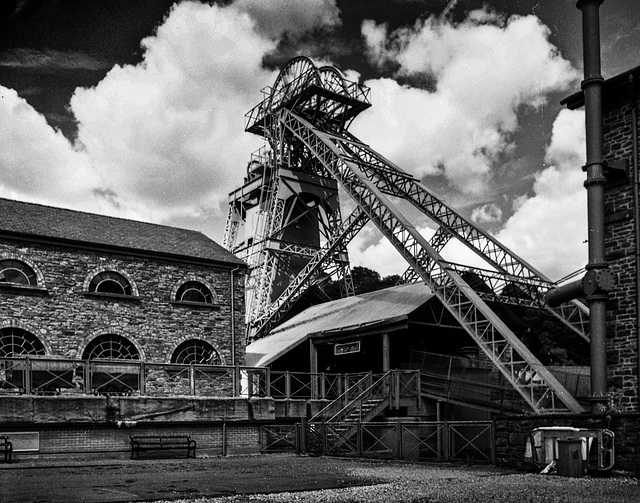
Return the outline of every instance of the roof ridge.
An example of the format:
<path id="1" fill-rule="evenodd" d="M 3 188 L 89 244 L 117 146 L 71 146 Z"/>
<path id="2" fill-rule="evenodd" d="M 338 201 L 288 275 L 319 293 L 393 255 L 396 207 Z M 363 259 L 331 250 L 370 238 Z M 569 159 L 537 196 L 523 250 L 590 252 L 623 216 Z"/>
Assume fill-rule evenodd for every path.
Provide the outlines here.
<path id="1" fill-rule="evenodd" d="M 96 213 L 88 211 L 62 207 L 63 206 L 56 206 L 40 203 L 36 203 L 28 201 L 24 201 L 0 197 L 0 201 L 6 201 L 10 203 L 15 203 L 41 207 L 47 209 L 52 209 L 86 215 L 93 217 L 107 218 L 109 219 L 148 225 L 152 226 L 177 229 L 201 234 L 207 236 L 201 231 L 192 229 L 188 229 L 165 224 L 161 224 L 119 216 L 106 215 L 101 213 Z"/>
<path id="2" fill-rule="evenodd" d="M 21 201 L 0 197 L 0 232 L 44 238 L 67 243 L 71 242 L 91 244 L 93 246 L 109 246 L 135 253 L 144 252 L 160 253 L 168 256 L 193 258 L 246 266 L 244 262 L 202 231 L 89 212 L 37 203 Z"/>

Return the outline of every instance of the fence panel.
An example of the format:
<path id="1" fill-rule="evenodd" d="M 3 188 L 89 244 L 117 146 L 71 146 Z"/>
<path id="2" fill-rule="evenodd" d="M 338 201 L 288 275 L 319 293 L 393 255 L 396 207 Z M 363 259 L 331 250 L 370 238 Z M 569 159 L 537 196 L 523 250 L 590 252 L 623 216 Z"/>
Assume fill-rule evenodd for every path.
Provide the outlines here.
<path id="1" fill-rule="evenodd" d="M 463 421 L 451 422 L 447 423 L 448 443 L 449 450 L 448 454 L 450 461 L 481 462 L 493 463 L 495 458 L 494 451 L 494 446 L 493 427 L 491 422 Z"/>
<path id="2" fill-rule="evenodd" d="M 403 460 L 420 461 L 444 461 L 446 458 L 444 449 L 445 429 L 445 422 L 423 422 L 421 423 L 400 423 L 401 433 L 401 456 Z"/>
<path id="3" fill-rule="evenodd" d="M 493 426 L 491 421 L 439 421 L 410 423 L 398 421 L 393 423 L 369 423 L 351 422 L 329 423 L 308 423 L 306 431 L 306 452 L 322 455 L 384 459 L 401 459 L 411 461 L 440 461 L 453 462 L 460 461 L 478 463 L 495 463 Z"/>
<path id="4" fill-rule="evenodd" d="M 278 453 L 291 452 L 295 453 L 299 452 L 299 426 L 295 424 L 287 424 L 285 425 L 264 425 L 260 427 L 260 444 L 262 453 Z"/>
<path id="5" fill-rule="evenodd" d="M 360 449 L 361 457 L 377 459 L 397 459 L 401 456 L 399 440 L 399 434 L 400 430 L 396 424 L 372 423 L 362 423 L 361 428 L 361 434 L 359 438 L 361 442 Z"/>

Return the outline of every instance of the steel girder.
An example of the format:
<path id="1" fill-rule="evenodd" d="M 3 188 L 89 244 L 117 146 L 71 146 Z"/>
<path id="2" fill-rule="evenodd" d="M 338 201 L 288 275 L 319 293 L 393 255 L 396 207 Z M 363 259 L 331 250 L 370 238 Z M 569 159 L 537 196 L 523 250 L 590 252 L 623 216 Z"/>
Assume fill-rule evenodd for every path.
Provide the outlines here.
<path id="1" fill-rule="evenodd" d="M 368 220 L 366 213 L 358 207 L 336 231 L 332 237 L 312 258 L 282 293 L 262 314 L 252 322 L 254 335 L 266 331 L 276 324 L 286 313 L 291 306 L 296 302 L 309 287 L 319 281 L 319 272 L 326 272 L 332 261 L 336 263 L 335 257 L 336 253 L 341 253 L 346 244 L 358 233 Z M 351 294 L 353 291 L 353 283 L 351 283 Z"/>
<path id="2" fill-rule="evenodd" d="M 383 193 L 406 200 L 440 226 L 431 240 L 437 251 L 441 250 L 451 237 L 456 237 L 471 250 L 497 270 L 485 271 L 475 268 L 468 268 L 469 273 L 476 274 L 492 292 L 480 292 L 487 300 L 547 310 L 586 341 L 588 341 L 589 311 L 581 301 L 573 301 L 558 308 L 550 308 L 544 301 L 544 292 L 555 286 L 552 281 L 512 252 L 494 238 L 469 222 L 455 210 L 443 202 L 412 176 L 405 172 L 346 131 L 341 134 L 332 131 L 327 135 L 340 149 L 344 158 L 349 159 L 358 164 L 367 178 Z M 406 272 L 405 281 L 415 280 L 415 274 Z M 516 291 L 516 296 L 506 290 Z"/>
<path id="3" fill-rule="evenodd" d="M 561 411 L 582 412 L 582 407 L 564 388 L 469 285 L 458 271 L 450 266 L 431 245 L 395 207 L 377 186 L 374 180 L 384 179 L 380 172 L 386 174 L 399 185 L 400 189 L 392 189 L 387 183 L 386 188 L 395 195 L 405 189 L 422 206 L 457 233 L 465 229 L 464 237 L 479 243 L 489 259 L 509 271 L 513 277 L 530 273 L 531 269 L 513 255 L 508 253 L 492 239 L 486 240 L 482 235 L 463 225 L 464 221 L 430 194 L 416 190 L 416 185 L 403 183 L 412 179 L 405 174 L 401 175 L 388 165 L 375 168 L 370 161 L 378 156 L 367 155 L 363 162 L 353 155 L 353 150 L 344 148 L 344 137 L 316 129 L 312 124 L 287 109 L 277 115 L 282 123 L 299 141 L 303 143 L 333 176 L 418 274 L 532 409 L 537 412 Z M 523 277 L 529 281 L 533 273 Z M 365 173 L 367 169 L 376 173 Z"/>

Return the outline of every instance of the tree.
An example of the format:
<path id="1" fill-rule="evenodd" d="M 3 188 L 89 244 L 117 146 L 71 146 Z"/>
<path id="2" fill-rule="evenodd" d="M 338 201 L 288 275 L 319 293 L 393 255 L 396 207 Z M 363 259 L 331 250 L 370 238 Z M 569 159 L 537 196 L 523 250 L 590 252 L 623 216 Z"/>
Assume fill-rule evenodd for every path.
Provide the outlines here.
<path id="1" fill-rule="evenodd" d="M 400 275 L 390 275 L 382 278 L 378 272 L 362 266 L 356 266 L 351 269 L 351 276 L 354 286 L 354 290 L 356 295 L 374 291 L 390 287 L 396 285 L 400 279 Z M 323 288 L 324 292 L 332 301 L 340 298 L 340 291 L 339 284 L 334 281 L 328 281 Z"/>

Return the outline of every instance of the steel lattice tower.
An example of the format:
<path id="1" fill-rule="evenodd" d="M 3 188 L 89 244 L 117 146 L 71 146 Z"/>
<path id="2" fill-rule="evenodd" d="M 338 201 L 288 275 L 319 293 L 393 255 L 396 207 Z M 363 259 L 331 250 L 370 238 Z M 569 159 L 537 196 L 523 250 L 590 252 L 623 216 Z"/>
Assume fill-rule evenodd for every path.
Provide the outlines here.
<path id="1" fill-rule="evenodd" d="M 265 99 L 247 114 L 246 131 L 263 136 L 270 148 L 255 155 L 250 161 L 244 186 L 231 194 L 224 243 L 226 247 L 249 262 L 251 269 L 247 286 L 247 318 L 250 338 L 260 337 L 276 324 L 307 288 L 329 277 L 342 281 L 345 296 L 354 292 L 349 280 L 347 244 L 367 222 L 372 221 L 409 264 L 403 280 L 424 282 L 535 412 L 583 411 L 582 407 L 528 349 L 489 306 L 499 303 L 546 309 L 584 338 L 588 338 L 588 309 L 577 300 L 554 310 L 544 304 L 544 293 L 555 286 L 550 280 L 441 200 L 411 175 L 405 172 L 348 132 L 347 128 L 356 115 L 371 105 L 367 87 L 345 80 L 340 72 L 332 67 L 317 68 L 309 58 L 297 57 L 284 67 L 272 88 L 265 89 Z M 448 262 L 441 254 L 447 243 L 454 239 L 461 241 L 488 265 L 482 268 Z M 439 227 L 434 236 L 427 241 L 391 200 L 405 200 Z M 358 205 L 345 220 L 341 218 L 337 185 Z M 239 231 L 244 224 L 246 238 L 237 245 Z"/>

